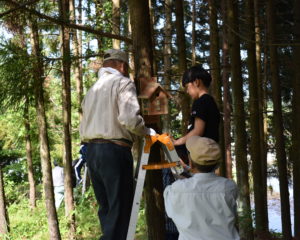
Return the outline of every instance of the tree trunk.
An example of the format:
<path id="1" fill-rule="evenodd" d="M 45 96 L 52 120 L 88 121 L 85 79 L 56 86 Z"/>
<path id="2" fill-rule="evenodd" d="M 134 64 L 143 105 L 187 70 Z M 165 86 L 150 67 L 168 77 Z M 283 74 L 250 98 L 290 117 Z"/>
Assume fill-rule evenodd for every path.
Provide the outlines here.
<path id="1" fill-rule="evenodd" d="M 267 128 L 265 125 L 267 122 L 267 117 L 265 113 L 266 105 L 265 83 L 262 76 L 262 72 L 261 49 L 261 34 L 260 23 L 261 21 L 259 11 L 264 3 L 259 1 L 260 0 L 255 0 L 254 3 L 255 31 L 256 53 L 256 63 L 257 79 L 258 109 L 259 133 L 261 168 L 262 177 L 261 194 L 260 198 L 262 199 L 263 203 L 263 207 L 264 221 L 268 223 L 268 212 L 267 191 Z M 268 231 L 268 224 L 266 226 L 266 231 Z"/>
<path id="2" fill-rule="evenodd" d="M 212 87 L 211 85 L 212 94 L 216 100 L 219 111 L 223 108 L 221 87 L 222 87 L 220 68 L 219 39 L 218 30 L 217 17 L 216 0 L 208 0 L 209 10 L 209 14 L 210 36 L 210 64 L 212 80 Z M 223 118 L 220 119 L 219 134 L 219 144 L 222 150 L 223 160 L 219 169 L 219 174 L 222 176 L 226 176 L 226 167 L 225 156 L 224 147 L 225 149 L 224 142 L 224 125 Z"/>
<path id="3" fill-rule="evenodd" d="M 186 56 L 186 45 L 185 38 L 184 17 L 183 0 L 175 0 L 175 10 L 176 20 L 175 24 L 177 35 L 176 34 L 178 53 L 178 73 L 181 77 L 182 76 L 187 67 Z M 190 114 L 190 98 L 186 92 L 185 94 L 184 88 L 181 88 L 181 91 L 183 91 L 183 93 L 180 98 L 181 98 L 182 123 L 182 133 L 184 134 L 186 133 L 189 122 Z"/>
<path id="4" fill-rule="evenodd" d="M 70 56 L 70 34 L 69 29 L 62 26 L 61 32 L 62 54 L 63 58 L 62 63 L 63 68 L 62 83 L 62 100 L 63 104 L 62 115 L 63 119 L 64 139 L 64 177 L 65 199 L 65 212 L 68 219 L 69 229 L 69 239 L 74 239 L 76 230 L 75 227 L 74 200 L 73 198 L 72 169 L 71 130 L 71 92 L 70 69 L 71 65 Z M 71 0 L 60 0 L 60 15 L 62 19 L 67 22 L 69 21 L 69 14 L 70 10 L 69 8 Z"/>
<path id="5" fill-rule="evenodd" d="M 243 220 L 239 222 L 240 236 L 248 240 L 253 240 L 253 231 L 251 214 L 250 197 L 248 174 L 247 151 L 246 129 L 245 122 L 245 116 L 243 94 L 243 85 L 241 69 L 240 46 L 240 39 L 236 33 L 239 33 L 238 14 L 238 2 L 231 0 L 227 0 L 227 6 L 229 33 L 229 45 L 231 61 L 231 75 L 232 83 L 234 123 L 235 129 L 235 151 L 236 163 L 237 181 L 239 188 L 239 206 Z"/>
<path id="6" fill-rule="evenodd" d="M 3 178 L 2 168 L 0 165 L 0 238 L 1 236 L 1 235 L 5 235 L 10 232 L 9 223 L 9 218 L 7 213 L 6 202 L 4 187 Z"/>
<path id="7" fill-rule="evenodd" d="M 130 78 L 130 79 L 134 80 L 135 76 L 136 76 L 135 71 L 135 65 L 133 53 L 133 46 L 131 43 L 129 46 L 128 44 L 129 54 L 129 66 L 131 70 L 129 74 Z M 128 34 L 131 35 L 132 35 L 131 19 L 130 12 L 128 14 Z"/>
<path id="8" fill-rule="evenodd" d="M 154 7 L 152 5 L 152 1 L 150 0 L 148 0 L 149 5 L 150 23 L 151 35 L 152 41 L 152 45 L 155 46 L 156 44 L 155 30 L 154 28 L 155 22 L 155 18 Z M 157 74 L 158 68 L 156 58 L 156 51 L 154 47 L 152 49 L 153 53 L 152 54 L 153 58 L 152 67 L 154 75 L 155 77 Z"/>
<path id="9" fill-rule="evenodd" d="M 113 4 L 112 13 L 112 33 L 118 35 L 120 35 L 120 0 L 112 0 Z M 120 49 L 120 40 L 116 39 L 113 39 L 113 48 L 116 49 Z"/>
<path id="10" fill-rule="evenodd" d="M 29 109 L 28 96 L 26 96 L 26 101 L 24 111 L 24 119 L 25 131 L 26 151 L 27 166 L 28 172 L 29 192 L 29 204 L 32 209 L 36 207 L 36 193 L 34 175 L 33 169 L 32 154 L 32 149 L 30 133 L 30 126 Z"/>
<path id="11" fill-rule="evenodd" d="M 73 28 L 73 40 L 74 58 L 75 56 L 74 63 L 74 78 L 76 83 L 77 101 L 78 107 L 79 121 L 81 121 L 82 117 L 82 112 L 81 103 L 83 99 L 83 84 L 82 63 L 81 57 L 82 53 L 82 35 L 81 31 L 77 32 L 77 30 Z M 76 19 L 75 2 L 76 1 L 72 0 L 70 2 L 70 18 L 72 23 L 76 23 Z M 79 4 L 78 9 L 79 12 L 78 17 L 78 24 L 81 24 L 82 18 L 81 14 L 82 10 L 81 11 L 82 5 L 82 0 L 79 0 Z"/>
<path id="12" fill-rule="evenodd" d="M 229 85 L 229 73 L 230 69 L 229 58 L 228 35 L 227 23 L 226 8 L 226 0 L 222 0 L 222 9 L 223 27 L 222 31 L 223 37 L 222 42 L 223 40 L 222 49 L 222 61 L 223 69 L 222 73 L 223 93 L 223 101 L 224 123 L 224 145 L 225 153 L 226 177 L 232 179 L 232 167 L 231 144 L 231 103 Z"/>
<path id="13" fill-rule="evenodd" d="M 170 0 L 166 0 L 165 3 L 165 16 L 164 37 L 164 44 L 163 48 L 164 58 L 164 87 L 168 92 L 171 88 L 171 67 L 172 41 L 172 1 Z M 162 116 L 163 120 L 162 119 L 162 124 L 163 132 L 167 132 L 170 133 L 170 126 L 171 122 L 170 111 L 170 106 L 168 106 L 169 111 L 169 114 Z"/>
<path id="14" fill-rule="evenodd" d="M 44 72 L 40 45 L 39 44 L 39 37 L 37 25 L 34 19 L 31 24 L 31 38 L 32 52 L 36 59 L 36 68 L 34 73 L 35 81 L 35 94 L 37 117 L 37 122 L 39 130 L 39 135 L 40 153 L 42 169 L 44 190 L 48 222 L 49 233 L 50 235 L 50 240 L 59 240 L 61 239 L 55 205 L 53 187 L 52 175 L 50 158 L 50 154 L 47 129 L 47 123 L 45 110 L 44 97 L 43 85 L 44 79 Z"/>
<path id="15" fill-rule="evenodd" d="M 291 240 L 291 226 L 290 211 L 289 194 L 288 187 L 287 168 L 287 164 L 283 131 L 282 107 L 281 98 L 281 89 L 278 70 L 279 66 L 278 61 L 277 49 L 275 45 L 271 45 L 275 42 L 275 10 L 273 5 L 275 1 L 269 0 L 267 2 L 267 16 L 268 34 L 267 32 L 270 55 L 270 72 L 272 93 L 273 109 L 273 121 L 274 125 L 273 132 L 275 140 L 275 144 L 276 154 L 279 176 L 280 193 L 281 205 L 281 214 L 283 237 L 286 240 Z"/>
<path id="16" fill-rule="evenodd" d="M 191 45 L 192 51 L 192 65 L 195 65 L 196 63 L 196 28 L 195 30 L 196 24 L 196 0 L 192 0 L 192 47 Z"/>
<path id="17" fill-rule="evenodd" d="M 153 56 L 151 31 L 148 1 L 130 0 L 129 2 L 132 31 L 133 46 L 135 59 L 135 70 L 137 79 L 144 77 L 149 78 L 153 76 L 153 68 L 152 70 Z M 144 190 L 144 194 L 146 205 L 146 218 L 148 229 L 148 240 L 163 240 L 165 236 L 164 221 L 164 212 L 162 189 L 162 178 L 161 171 L 148 171 L 146 175 L 146 180 Z M 152 146 L 149 161 L 150 163 L 159 162 L 161 158 L 159 146 Z M 159 122 L 148 126 L 154 128 L 155 130 L 159 130 Z"/>
<path id="18" fill-rule="evenodd" d="M 294 71 L 295 75 L 293 79 L 293 104 L 292 102 L 293 110 L 293 123 L 292 125 L 294 128 L 292 132 L 292 151 L 293 173 L 293 178 L 294 200 L 294 227 L 295 239 L 300 240 L 300 190 L 299 192 L 300 186 L 300 157 L 299 159 L 300 153 L 300 119 L 300 73 L 299 69 L 300 59 L 300 45 L 294 47 Z M 295 14 L 294 12 L 295 22 L 295 42 L 300 42 L 300 0 L 296 0 L 294 8 Z"/>
<path id="19" fill-rule="evenodd" d="M 253 188 L 254 188 L 255 218 L 256 228 L 258 235 L 262 232 L 268 232 L 268 221 L 267 214 L 265 210 L 264 202 L 262 196 L 264 196 L 263 182 L 262 175 L 262 164 L 260 150 L 260 145 L 259 116 L 259 110 L 257 85 L 257 71 L 255 45 L 255 37 L 254 14 L 254 4 L 253 0 L 246 0 L 246 23 L 248 28 L 247 35 L 247 40 L 246 45 L 248 58 L 247 59 L 249 90 L 249 101 L 250 123 L 250 130 L 251 134 L 250 149 L 252 164 Z"/>

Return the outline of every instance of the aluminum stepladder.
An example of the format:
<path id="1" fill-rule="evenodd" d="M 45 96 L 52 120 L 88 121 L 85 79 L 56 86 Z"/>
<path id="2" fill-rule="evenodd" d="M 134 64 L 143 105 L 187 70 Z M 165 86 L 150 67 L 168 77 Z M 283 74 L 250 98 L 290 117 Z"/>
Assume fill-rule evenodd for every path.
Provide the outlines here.
<path id="1" fill-rule="evenodd" d="M 158 135 L 153 136 L 146 136 L 143 145 L 142 155 L 141 156 L 138 167 L 137 177 L 135 190 L 130 220 L 128 230 L 127 236 L 126 240 L 134 240 L 140 205 L 146 174 L 146 170 L 160 169 L 165 168 L 171 168 L 172 173 L 175 175 L 180 175 L 184 171 L 183 167 L 179 163 L 179 158 L 177 154 L 173 144 L 171 138 L 168 134 L 164 134 Z M 151 146 L 157 141 L 161 142 L 161 146 L 167 160 L 168 161 L 152 165 L 147 165 L 148 163 Z"/>

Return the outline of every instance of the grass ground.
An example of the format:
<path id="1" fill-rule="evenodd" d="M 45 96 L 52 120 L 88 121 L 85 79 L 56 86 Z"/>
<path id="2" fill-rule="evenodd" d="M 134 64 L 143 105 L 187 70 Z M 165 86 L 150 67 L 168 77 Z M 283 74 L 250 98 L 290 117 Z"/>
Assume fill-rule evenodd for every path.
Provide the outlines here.
<path id="1" fill-rule="evenodd" d="M 0 236 L 0 239 L 7 240 L 48 240 L 49 238 L 47 219 L 45 208 L 45 204 L 42 199 L 38 200 L 36 209 L 32 210 L 28 207 L 28 200 L 24 198 L 17 203 L 11 204 L 8 209 L 10 224 L 10 235 L 3 237 Z M 83 197 L 76 193 L 76 205 L 75 212 L 77 229 L 77 240 L 98 240 L 101 234 L 99 221 L 97 215 L 98 207 L 94 197 L 92 189 L 90 189 Z M 137 229 L 136 240 L 142 240 L 146 239 L 146 230 L 144 216 L 144 210 L 141 208 Z M 67 225 L 64 213 L 64 206 L 61 206 L 58 212 L 60 232 L 63 240 L 68 240 L 67 235 Z"/>

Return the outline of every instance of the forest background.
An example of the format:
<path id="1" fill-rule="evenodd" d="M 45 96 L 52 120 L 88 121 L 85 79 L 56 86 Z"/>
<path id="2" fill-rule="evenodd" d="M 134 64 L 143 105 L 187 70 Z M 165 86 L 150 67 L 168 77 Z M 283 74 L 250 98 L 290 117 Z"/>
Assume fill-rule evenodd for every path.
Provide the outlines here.
<path id="1" fill-rule="evenodd" d="M 239 187 L 239 232 L 244 240 L 281 238 L 285 240 L 292 239 L 292 221 L 294 239 L 300 239 L 300 64 L 300 0 L 206 0 L 151 0 L 147 1 L 135 0 L 124 1 L 118 0 L 0 0 L 0 112 L 0 239 L 97 239 L 100 233 L 96 210 L 97 206 L 91 188 L 82 197 L 80 189 L 72 189 L 71 172 L 71 161 L 77 158 L 80 144 L 78 128 L 82 113 L 80 104 L 86 91 L 97 79 L 97 73 L 104 51 L 112 47 L 130 51 L 131 78 L 139 85 L 140 78 L 157 77 L 157 81 L 173 96 L 169 101 L 169 114 L 148 125 L 160 132 L 169 132 L 176 138 L 185 133 L 188 122 L 191 101 L 180 84 L 182 73 L 191 65 L 202 64 L 212 75 L 211 94 L 215 97 L 223 117 L 220 132 L 224 159 L 218 174 L 236 180 Z M 164 240 L 164 208 L 162 198 L 161 171 L 152 171 L 147 174 L 141 215 L 137 230 L 137 239 Z M 274 234 L 269 227 L 267 180 L 271 176 L 279 179 L 282 232 Z M 65 207 L 56 211 L 54 204 L 51 164 L 54 159 L 58 160 L 65 168 Z M 155 162 L 164 158 L 156 145 L 152 150 L 150 161 Z M 294 203 L 294 218 L 291 219 L 290 201 Z M 293 186 L 294 194 L 289 197 L 289 186 Z"/>

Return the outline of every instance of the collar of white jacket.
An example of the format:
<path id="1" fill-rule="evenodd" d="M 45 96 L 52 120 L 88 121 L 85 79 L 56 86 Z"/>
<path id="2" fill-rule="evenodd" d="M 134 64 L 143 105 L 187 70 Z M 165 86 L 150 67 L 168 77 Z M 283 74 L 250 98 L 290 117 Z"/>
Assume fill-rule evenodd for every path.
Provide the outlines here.
<path id="1" fill-rule="evenodd" d="M 119 76 L 123 76 L 123 74 L 117 70 L 113 68 L 109 67 L 102 67 L 98 72 L 98 78 L 102 77 L 105 73 L 115 74 L 115 75 Z"/>

